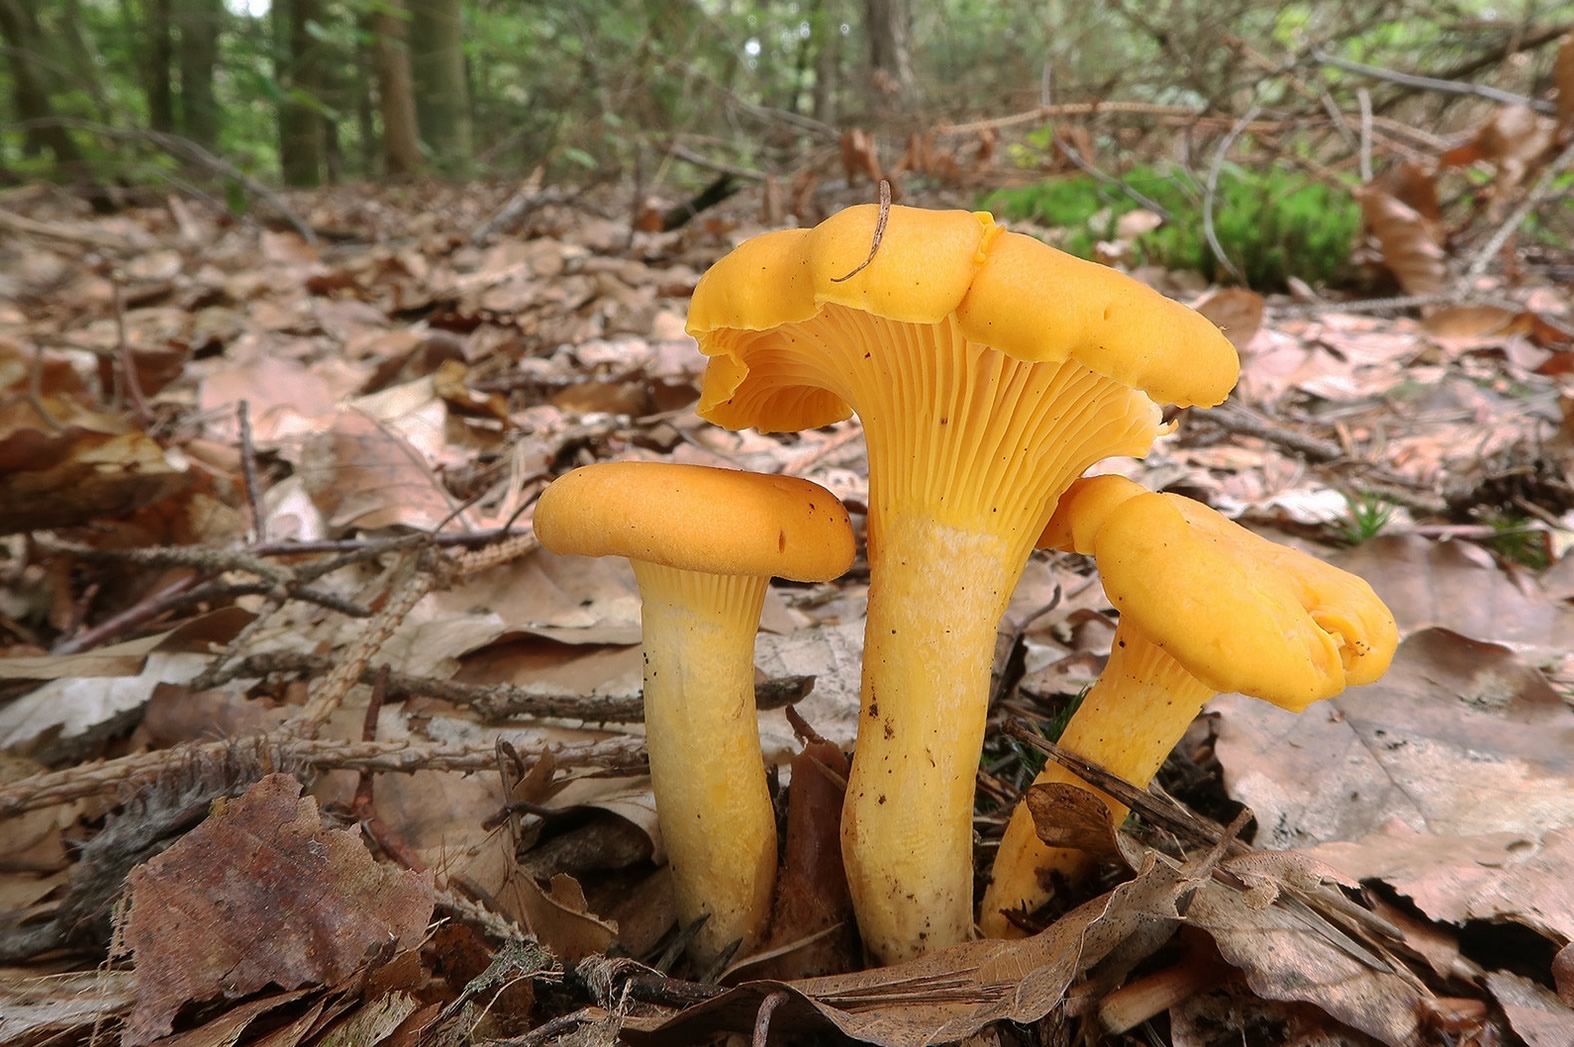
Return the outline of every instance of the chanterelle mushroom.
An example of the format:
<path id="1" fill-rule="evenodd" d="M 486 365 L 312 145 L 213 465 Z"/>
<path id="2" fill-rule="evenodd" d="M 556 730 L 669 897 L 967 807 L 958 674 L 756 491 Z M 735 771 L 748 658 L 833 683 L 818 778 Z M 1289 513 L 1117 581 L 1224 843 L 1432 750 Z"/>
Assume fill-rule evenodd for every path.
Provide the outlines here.
<path id="1" fill-rule="evenodd" d="M 534 530 L 544 546 L 562 554 L 629 557 L 641 592 L 646 733 L 659 823 L 671 867 L 679 917 L 687 923 L 709 914 L 691 949 L 701 961 L 712 961 L 736 940 L 751 945 L 768 918 L 777 859 L 775 823 L 765 777 L 754 699 L 754 638 L 770 576 L 821 582 L 843 574 L 855 554 L 847 511 L 833 494 L 806 480 L 671 463 L 621 462 L 586 466 L 560 477 L 543 493 L 535 510 Z"/>
<path id="2" fill-rule="evenodd" d="M 1302 552 L 1266 540 L 1195 501 L 1177 495 L 1152 493 L 1120 476 L 1101 476 L 1077 481 L 1063 497 L 1040 542 L 1042 546 L 1093 555 L 1107 594 L 1120 613 L 1111 659 L 1061 735 L 1060 744 L 1136 785 L 1146 785 L 1209 697 L 1220 692 L 1241 692 L 1298 712 L 1353 685 L 1373 682 L 1386 671 L 1399 640 L 1393 616 L 1364 580 Z M 1038 840 L 1026 805 L 1019 805 L 1008 825 L 983 902 L 980 921 L 986 933 L 1000 937 L 1017 933 L 1001 910 L 1036 907 L 1050 897 L 1045 881 L 1054 872 L 1074 879 L 1086 863 L 1081 852 L 1052 849 Z M 1035 781 L 1086 785 L 1053 763 Z M 1127 809 L 1108 796 L 1102 796 L 1118 823 Z"/>
<path id="3" fill-rule="evenodd" d="M 777 431 L 815 427 L 858 413 L 866 433 L 870 476 L 869 556 L 871 564 L 859 734 L 843 819 L 844 855 L 860 929 L 868 949 L 889 963 L 963 940 L 972 933 L 972 802 L 997 624 L 1028 555 L 1063 489 L 1092 463 L 1112 455 L 1144 455 L 1161 429 L 1160 403 L 1212 405 L 1235 383 L 1239 364 L 1231 344 L 1202 316 L 1113 270 L 1073 258 L 1028 237 L 1003 231 L 988 214 L 893 207 L 871 260 L 878 208 L 867 206 L 842 211 L 813 229 L 772 232 L 750 239 L 721 260 L 699 281 L 687 325 L 709 360 L 698 413 L 724 426 Z"/>

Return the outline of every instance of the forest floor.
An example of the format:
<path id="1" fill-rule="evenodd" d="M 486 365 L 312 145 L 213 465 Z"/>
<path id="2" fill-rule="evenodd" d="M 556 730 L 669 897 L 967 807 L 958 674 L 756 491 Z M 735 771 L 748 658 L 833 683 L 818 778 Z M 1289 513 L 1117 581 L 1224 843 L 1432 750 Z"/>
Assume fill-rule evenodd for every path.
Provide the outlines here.
<path id="1" fill-rule="evenodd" d="M 897 968 L 861 970 L 845 929 L 777 927 L 775 953 L 700 972 L 682 962 L 639 735 L 639 601 L 625 563 L 548 555 L 530 536 L 530 504 L 551 477 L 588 461 L 637 457 L 804 475 L 837 493 L 862 523 L 868 475 L 857 422 L 770 437 L 704 424 L 693 412 L 703 360 L 684 330 L 687 299 L 704 269 L 761 224 L 747 194 L 671 233 L 630 233 L 626 197 L 525 195 L 499 220 L 512 189 L 417 187 L 291 195 L 287 205 L 314 233 L 230 219 L 178 197 L 94 219 L 46 189 L 17 190 L 35 227 L 0 243 L 0 948 L 0 1043 L 319 1044 L 704 1042 L 711 1034 L 848 1036 L 878 1043 L 1067 1043 L 1081 1027 L 1111 1043 L 1574 1044 L 1574 355 L 1567 295 L 1527 277 L 1525 312 L 1478 305 L 1413 313 L 1193 286 L 1180 274 L 1138 274 L 1218 321 L 1241 351 L 1242 380 L 1225 407 L 1186 411 L 1146 459 L 1105 464 L 1151 487 L 1181 492 L 1367 578 L 1399 619 L 1404 641 L 1387 677 L 1296 715 L 1235 695 L 1213 700 L 1159 779 L 1186 807 L 1151 797 L 1090 900 L 1024 941 L 967 944 Z M 1007 612 L 977 820 L 981 874 L 1035 756 L 1007 727 L 1050 719 L 1095 676 L 1112 643 L 1113 608 L 1081 558 L 1035 553 Z M 757 648 L 766 754 L 785 766 L 809 729 L 845 749 L 854 741 L 866 569 L 830 585 L 772 587 Z"/>

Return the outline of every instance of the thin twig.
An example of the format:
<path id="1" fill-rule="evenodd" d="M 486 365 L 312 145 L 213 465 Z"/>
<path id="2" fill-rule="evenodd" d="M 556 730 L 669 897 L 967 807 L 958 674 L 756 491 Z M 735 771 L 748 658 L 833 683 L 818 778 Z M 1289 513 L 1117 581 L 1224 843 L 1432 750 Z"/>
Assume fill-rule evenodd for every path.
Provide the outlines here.
<path id="1" fill-rule="evenodd" d="M 288 762 L 320 770 L 337 769 L 406 773 L 427 770 L 466 772 L 483 771 L 496 767 L 496 744 L 455 745 L 398 741 L 368 742 L 258 736 L 251 738 L 185 745 L 34 775 L 0 787 L 0 819 L 89 796 L 113 792 L 120 787 L 198 759 L 220 755 L 232 747 L 257 745 L 265 767 Z M 642 738 L 619 736 L 592 742 L 551 742 L 517 748 L 531 763 L 550 756 L 558 767 L 599 766 L 619 770 L 637 770 L 645 760 Z"/>
<path id="2" fill-rule="evenodd" d="M 1536 207 L 1550 194 L 1557 175 L 1574 161 L 1574 140 L 1570 140 L 1560 154 L 1545 167 L 1534 186 L 1521 202 L 1501 224 L 1492 237 L 1479 249 L 1466 269 L 1463 279 L 1469 281 L 1480 275 L 1524 219 Z"/>
<path id="3" fill-rule="evenodd" d="M 1318 62 L 1349 72 L 1414 88 L 1452 94 L 1473 96 L 1510 105 L 1526 106 L 1543 113 L 1553 113 L 1557 110 L 1553 102 L 1528 97 L 1485 85 L 1445 80 L 1405 73 L 1343 59 L 1322 50 L 1314 50 L 1310 56 Z"/>
<path id="4" fill-rule="evenodd" d="M 788 994 L 781 989 L 767 994 L 761 1002 L 757 1012 L 751 1039 L 751 1047 L 768 1047 L 771 1018 L 776 1008 L 789 999 Z"/>
<path id="5" fill-rule="evenodd" d="M 1359 169 L 1362 185 L 1368 185 L 1373 179 L 1372 156 L 1372 127 L 1373 113 L 1370 93 L 1362 86 L 1357 93 L 1361 116 L 1361 128 L 1359 158 Z"/>
<path id="6" fill-rule="evenodd" d="M 111 299 L 117 342 L 115 349 L 116 366 L 121 377 L 121 386 L 130 402 L 138 425 L 146 426 L 152 416 L 142 391 L 127 333 L 120 273 L 114 272 L 110 274 Z M 116 408 L 120 407 L 117 396 Z"/>
<path id="7" fill-rule="evenodd" d="M 249 401 L 242 399 L 237 404 L 237 414 L 243 477 L 246 498 L 251 520 L 249 544 L 261 542 L 265 535 L 265 519 L 261 507 L 257 465 L 253 436 L 249 413 Z"/>
<path id="8" fill-rule="evenodd" d="M 92 627 L 63 640 L 49 650 L 52 656 L 61 656 L 76 653 L 100 646 L 178 606 L 197 583 L 200 576 L 194 573 L 182 575 L 166 585 L 149 593 L 132 605 Z"/>
<path id="9" fill-rule="evenodd" d="M 431 697 L 474 709 L 483 722 L 496 723 L 522 718 L 556 718 L 598 723 L 629 723 L 643 720 L 642 697 L 607 698 L 568 692 L 544 686 L 503 683 L 483 684 L 390 672 L 386 682 L 386 695 L 391 700 Z M 281 674 L 300 676 L 324 675 L 333 669 L 337 658 L 277 650 L 248 655 L 230 662 L 207 683 L 210 688 L 238 679 L 261 678 Z M 763 710 L 780 708 L 803 699 L 813 690 L 814 676 L 793 675 L 766 679 L 755 684 L 756 706 Z M 367 667 L 357 682 L 374 685 L 382 667 Z"/>
<path id="10" fill-rule="evenodd" d="M 882 178 L 879 183 L 879 207 L 876 224 L 872 238 L 869 253 L 865 260 L 845 275 L 831 278 L 831 282 L 836 283 L 844 282 L 851 279 L 870 265 L 878 253 L 888 221 L 892 200 L 892 192 L 890 182 Z"/>
<path id="11" fill-rule="evenodd" d="M 1260 106 L 1255 104 L 1236 123 L 1221 141 L 1207 175 L 1205 196 L 1202 216 L 1204 235 L 1216 259 L 1228 270 L 1238 283 L 1245 284 L 1245 278 L 1233 261 L 1227 256 L 1218 240 L 1214 224 L 1213 212 L 1219 175 L 1230 148 L 1260 111 Z"/>

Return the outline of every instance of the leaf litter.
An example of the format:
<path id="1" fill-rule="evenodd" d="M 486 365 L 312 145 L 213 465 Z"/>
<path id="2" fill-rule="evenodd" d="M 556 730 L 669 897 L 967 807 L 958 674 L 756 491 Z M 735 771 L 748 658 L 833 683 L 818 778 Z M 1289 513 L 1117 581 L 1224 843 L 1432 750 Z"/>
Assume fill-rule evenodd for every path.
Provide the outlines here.
<path id="1" fill-rule="evenodd" d="M 0 775 L 0 795 L 28 808 L 33 773 L 82 770 L 86 792 L 28 826 L 0 873 L 3 926 L 55 927 L 83 901 L 82 862 L 113 871 L 93 905 L 123 901 L 115 942 L 133 969 L 86 973 L 110 941 L 63 937 L 73 967 L 32 955 L 0 973 L 0 1040 L 34 1044 L 108 1024 L 128 1043 L 253 1044 L 432 1042 L 522 1034 L 560 1021 L 563 1035 L 680 1043 L 753 1028 L 763 1006 L 774 1028 L 891 1044 L 957 1041 L 989 1027 L 1135 1013 L 1131 990 L 1205 956 L 1196 993 L 1159 1008 L 1177 1045 L 1257 1023 L 1313 1043 L 1425 1043 L 1444 1015 L 1534 1043 L 1567 1043 L 1572 915 L 1565 876 L 1574 821 L 1574 621 L 1567 551 L 1574 545 L 1567 302 L 1529 294 L 1533 307 L 1461 306 L 1412 319 L 1297 305 L 1230 288 L 1196 302 L 1241 349 L 1240 416 L 1190 411 L 1147 460 L 1100 466 L 1197 497 L 1370 578 L 1408 634 L 1391 676 L 1294 717 L 1230 695 L 1215 700 L 1160 781 L 1223 820 L 1249 806 L 1252 847 L 1194 814 L 1201 836 L 1155 835 L 1141 804 L 1134 835 L 1091 820 L 1078 840 L 1103 852 L 1116 882 L 1018 942 L 974 942 L 891 969 L 863 970 L 845 908 L 786 904 L 767 956 L 735 958 L 720 985 L 673 963 L 674 910 L 647 779 L 625 759 L 639 724 L 527 712 L 497 724 L 477 688 L 505 685 L 610 703 L 638 700 L 638 597 L 622 564 L 557 557 L 528 547 L 529 504 L 546 480 L 575 465 L 614 457 L 665 459 L 807 475 L 863 511 L 868 473 L 857 422 L 781 437 L 715 430 L 692 415 L 701 365 L 681 321 L 698 273 L 759 224 L 738 210 L 671 234 L 636 233 L 575 206 L 545 205 L 512 235 L 469 247 L 413 214 L 397 244 L 378 223 L 400 212 L 353 210 L 360 241 L 315 249 L 295 235 L 224 223 L 179 241 L 155 209 L 111 233 L 139 245 L 122 317 L 145 408 L 103 385 L 100 360 L 118 344 L 109 279 L 76 245 L 39 244 L 16 281 L 53 271 L 80 309 L 10 310 L 0 331 L 0 578 L 4 746 L 29 772 Z M 843 753 L 854 738 L 866 571 L 830 586 L 773 586 L 756 657 L 760 684 L 813 676 L 794 708 L 761 714 L 787 824 L 789 862 L 835 853 L 835 799 L 808 800 L 802 725 Z M 996 689 L 1002 716 L 1048 716 L 1097 672 L 1111 640 L 1111 607 L 1084 563 L 1035 554 L 1006 618 Z M 414 764 L 373 776 L 355 762 L 233 777 L 175 817 L 157 852 L 109 863 L 89 849 L 95 836 L 134 833 L 135 798 L 213 755 L 194 744 L 287 728 L 314 699 L 327 707 L 316 741 L 462 759 L 463 773 Z M 1377 251 L 1405 290 L 1436 290 L 1447 277 L 1447 252 L 1423 175 L 1364 194 Z M 1528 131 L 1482 129 L 1472 146 L 1511 189 Z M 1339 553 L 1351 497 L 1368 491 L 1392 508 L 1379 535 Z M 172 544 L 211 551 L 177 570 L 112 557 Z M 981 795 L 1015 799 L 1014 755 L 981 778 Z M 237 675 L 203 673 L 260 656 L 306 659 Z M 376 698 L 380 668 L 410 676 L 397 699 Z M 1518 927 L 1540 946 L 1517 949 L 1480 929 Z M 416 596 L 408 579 L 415 562 L 447 583 Z M 984 799 L 977 824 L 988 842 L 1004 814 Z M 26 538 L 46 529 L 107 559 Z M 410 610 L 385 623 L 376 615 L 411 594 Z M 369 648 L 364 672 L 333 676 Z M 472 198 L 449 213 L 483 217 Z"/>

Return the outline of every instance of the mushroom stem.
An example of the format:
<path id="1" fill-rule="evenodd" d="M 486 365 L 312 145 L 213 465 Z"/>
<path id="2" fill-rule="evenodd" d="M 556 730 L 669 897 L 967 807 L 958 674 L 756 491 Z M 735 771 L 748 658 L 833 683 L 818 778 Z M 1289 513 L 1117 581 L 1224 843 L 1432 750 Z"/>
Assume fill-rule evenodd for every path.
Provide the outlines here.
<path id="1" fill-rule="evenodd" d="M 1117 630 L 1109 661 L 1060 736 L 1058 744 L 1138 786 L 1147 785 L 1214 691 L 1123 619 Z M 1001 914 L 1003 909 L 1035 910 L 1054 894 L 1050 885 L 1056 877 L 1074 882 L 1086 873 L 1090 861 L 1084 851 L 1046 846 L 1038 837 L 1032 817 L 1025 804 L 1019 804 L 1011 817 L 997 853 L 992 879 L 981 906 L 980 926 L 988 937 L 1019 937 L 1024 932 Z M 1129 809 L 1059 765 L 1050 762 L 1032 784 L 1067 783 L 1095 792 L 1110 809 L 1113 823 L 1119 825 Z"/>
<path id="2" fill-rule="evenodd" d="M 968 532 L 916 518 L 887 520 L 870 551 L 871 573 L 858 739 L 843 817 L 843 853 L 858 922 L 867 949 L 888 963 L 968 939 L 972 930 L 972 800 L 987 711 L 987 683 L 998 621 L 1026 554 L 1026 548 L 995 535 Z"/>
<path id="3" fill-rule="evenodd" d="M 672 874 L 678 916 L 685 923 L 710 915 L 692 946 L 701 962 L 713 960 L 740 938 L 747 949 L 758 938 L 768 918 L 777 860 L 775 819 L 764 772 L 754 697 L 754 645 L 768 577 L 705 574 L 634 560 L 642 601 L 645 718 L 653 790 L 658 799 L 658 819 Z"/>

